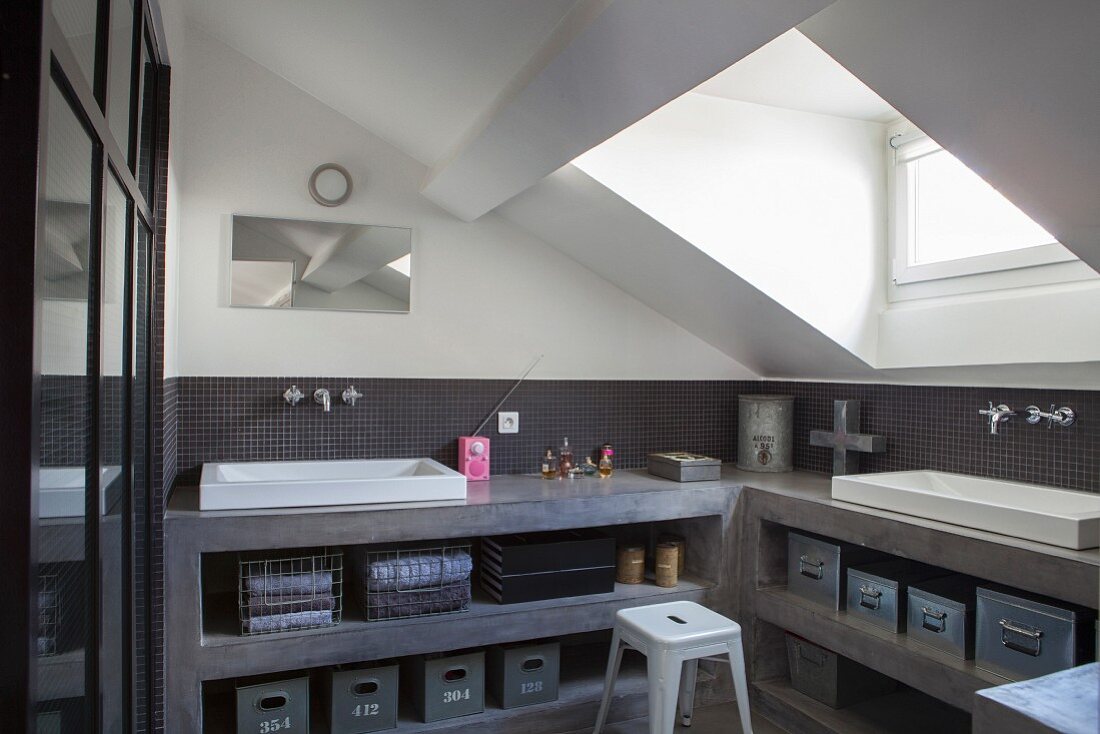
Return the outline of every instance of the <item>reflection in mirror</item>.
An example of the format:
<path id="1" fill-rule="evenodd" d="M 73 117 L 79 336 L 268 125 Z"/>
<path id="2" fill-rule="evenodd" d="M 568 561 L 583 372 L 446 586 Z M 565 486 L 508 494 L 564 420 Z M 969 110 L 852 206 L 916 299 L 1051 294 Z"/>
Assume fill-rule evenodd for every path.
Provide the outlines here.
<path id="1" fill-rule="evenodd" d="M 405 228 L 243 216 L 233 216 L 233 231 L 230 304 L 234 306 L 397 312 L 408 312 L 410 305 L 412 229 Z"/>

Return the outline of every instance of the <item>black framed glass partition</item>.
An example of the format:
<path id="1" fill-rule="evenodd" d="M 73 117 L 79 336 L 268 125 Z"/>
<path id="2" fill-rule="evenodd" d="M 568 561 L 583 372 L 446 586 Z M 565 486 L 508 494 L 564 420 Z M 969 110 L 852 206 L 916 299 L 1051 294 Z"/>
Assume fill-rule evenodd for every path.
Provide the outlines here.
<path id="1" fill-rule="evenodd" d="M 149 0 L 47 0 L 4 11 L 0 109 L 4 135 L 0 140 L 11 181 L 3 183 L 6 224 L 15 259 L 34 266 L 9 276 L 17 279 L 1 302 L 17 320 L 11 327 L 12 342 L 20 351 L 4 361 L 2 376 L 27 387 L 3 425 L 3 459 L 15 458 L 13 475 L 0 489 L 11 516 L 2 521 L 4 551 L 17 572 L 11 580 L 26 605 L 2 616 L 2 641 L 18 642 L 17 659 L 3 674 L 4 731 L 129 733 L 148 729 L 152 695 L 153 650 L 150 643 L 151 413 L 156 377 L 153 371 L 154 238 L 164 198 L 158 188 L 158 87 L 161 63 Z"/>

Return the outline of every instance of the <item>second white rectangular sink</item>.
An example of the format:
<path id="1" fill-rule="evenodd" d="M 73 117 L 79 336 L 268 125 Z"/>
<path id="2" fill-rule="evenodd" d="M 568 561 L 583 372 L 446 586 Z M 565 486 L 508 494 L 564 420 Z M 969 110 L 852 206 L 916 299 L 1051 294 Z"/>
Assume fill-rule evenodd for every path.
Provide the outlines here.
<path id="1" fill-rule="evenodd" d="M 831 494 L 833 499 L 1072 549 L 1088 549 L 1100 546 L 1100 494 L 933 471 L 911 471 L 860 475 L 839 476 L 832 479 Z"/>
<path id="2" fill-rule="evenodd" d="M 410 459 L 220 463 L 203 464 L 198 502 L 201 510 L 253 509 L 460 500 L 466 499 L 466 477 L 432 459 Z"/>

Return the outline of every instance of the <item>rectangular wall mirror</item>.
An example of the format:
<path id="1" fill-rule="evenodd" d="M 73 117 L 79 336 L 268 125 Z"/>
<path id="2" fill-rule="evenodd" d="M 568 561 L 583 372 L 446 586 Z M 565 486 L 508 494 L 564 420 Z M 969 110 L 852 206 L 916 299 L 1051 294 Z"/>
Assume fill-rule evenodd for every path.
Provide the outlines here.
<path id="1" fill-rule="evenodd" d="M 321 309 L 408 313 L 410 305 L 412 230 L 408 228 L 233 215 L 230 304 L 234 306 L 269 308 Z"/>

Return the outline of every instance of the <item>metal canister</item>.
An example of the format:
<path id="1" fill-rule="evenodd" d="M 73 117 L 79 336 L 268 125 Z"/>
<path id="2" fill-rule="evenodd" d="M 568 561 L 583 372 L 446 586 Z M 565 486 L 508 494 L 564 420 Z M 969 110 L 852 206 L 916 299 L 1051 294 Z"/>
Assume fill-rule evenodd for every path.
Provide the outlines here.
<path id="1" fill-rule="evenodd" d="M 738 400 L 738 432 L 737 465 L 739 469 L 758 472 L 787 472 L 793 470 L 793 397 L 780 395 L 739 395 Z"/>

